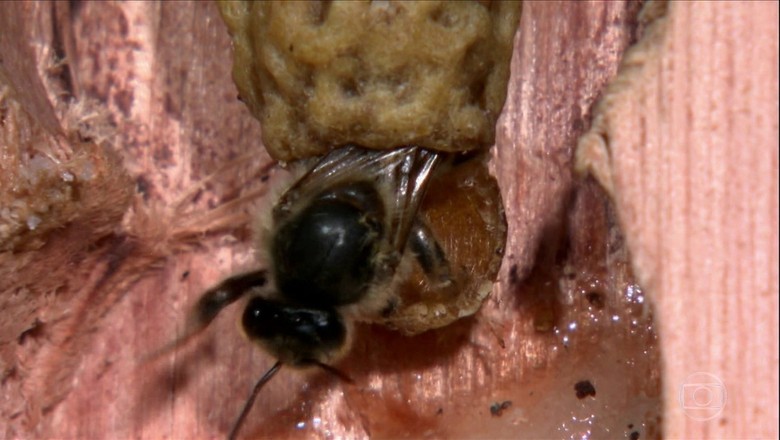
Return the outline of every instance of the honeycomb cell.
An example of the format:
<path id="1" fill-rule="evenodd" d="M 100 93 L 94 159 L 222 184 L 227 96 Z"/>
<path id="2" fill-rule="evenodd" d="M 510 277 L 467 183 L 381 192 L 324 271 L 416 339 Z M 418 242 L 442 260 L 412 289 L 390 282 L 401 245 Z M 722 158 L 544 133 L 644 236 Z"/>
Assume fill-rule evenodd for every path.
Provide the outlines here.
<path id="1" fill-rule="evenodd" d="M 233 76 L 241 98 L 262 124 L 264 145 L 275 159 L 288 161 L 319 155 L 347 144 L 354 144 L 373 149 L 389 149 L 409 144 L 442 151 L 466 151 L 488 148 L 494 141 L 496 120 L 504 104 L 513 40 L 520 12 L 520 2 L 263 2 L 228 1 L 219 3 L 220 11 L 232 37 L 234 50 Z"/>

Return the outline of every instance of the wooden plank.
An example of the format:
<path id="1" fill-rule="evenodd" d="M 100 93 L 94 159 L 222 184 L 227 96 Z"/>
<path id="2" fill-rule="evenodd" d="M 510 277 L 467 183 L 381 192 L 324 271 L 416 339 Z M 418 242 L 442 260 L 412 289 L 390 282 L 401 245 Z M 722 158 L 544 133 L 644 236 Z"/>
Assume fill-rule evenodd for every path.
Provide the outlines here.
<path id="1" fill-rule="evenodd" d="M 583 151 L 601 156 L 601 164 L 593 167 L 600 179 L 613 189 L 638 275 L 657 305 L 664 364 L 664 395 L 666 435 L 671 438 L 777 438 L 778 386 L 778 88 L 778 4 L 774 2 L 672 2 L 666 17 L 651 25 L 646 40 L 632 50 L 621 68 L 621 80 L 612 85 L 592 131 L 582 142 Z"/>

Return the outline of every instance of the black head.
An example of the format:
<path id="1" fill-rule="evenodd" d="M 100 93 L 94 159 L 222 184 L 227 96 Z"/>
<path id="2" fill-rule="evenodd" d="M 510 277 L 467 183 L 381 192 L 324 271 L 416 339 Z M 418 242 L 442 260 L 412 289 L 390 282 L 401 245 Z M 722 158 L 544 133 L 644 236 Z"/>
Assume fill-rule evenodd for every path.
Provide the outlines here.
<path id="1" fill-rule="evenodd" d="M 328 362 L 344 347 L 346 340 L 346 328 L 339 314 L 333 308 L 301 308 L 255 296 L 249 301 L 243 314 L 242 325 L 248 337 L 261 343 L 276 357 L 282 362 L 295 366 L 324 363 Z"/>

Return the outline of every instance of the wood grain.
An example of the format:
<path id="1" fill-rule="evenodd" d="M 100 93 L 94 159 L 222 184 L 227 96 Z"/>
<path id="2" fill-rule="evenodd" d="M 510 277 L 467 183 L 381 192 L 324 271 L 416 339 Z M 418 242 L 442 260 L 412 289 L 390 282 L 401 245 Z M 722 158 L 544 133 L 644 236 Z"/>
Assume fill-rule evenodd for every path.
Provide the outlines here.
<path id="1" fill-rule="evenodd" d="M 637 273 L 657 306 L 664 359 L 664 393 L 666 433 L 669 438 L 777 438 L 778 384 L 778 73 L 778 6 L 776 2 L 721 3 L 670 3 L 667 15 L 649 28 L 647 38 L 629 53 L 621 68 L 621 79 L 612 85 L 599 110 L 593 132 L 584 138 L 583 150 L 591 149 L 594 140 L 605 148 L 601 163 L 592 168 L 614 193 Z M 721 400 L 690 409 L 692 396 L 684 392 L 703 377 L 695 373 L 708 373 L 717 394 L 725 393 L 722 411 L 715 410 Z"/>

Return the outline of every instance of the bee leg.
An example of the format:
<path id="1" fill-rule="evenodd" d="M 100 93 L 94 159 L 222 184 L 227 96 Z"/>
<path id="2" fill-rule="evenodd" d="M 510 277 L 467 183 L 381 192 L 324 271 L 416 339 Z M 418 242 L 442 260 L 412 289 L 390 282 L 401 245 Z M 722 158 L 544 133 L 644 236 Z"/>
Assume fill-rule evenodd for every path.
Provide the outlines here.
<path id="1" fill-rule="evenodd" d="M 445 286 L 453 282 L 449 263 L 441 247 L 430 229 L 425 223 L 418 219 L 411 227 L 408 244 L 416 257 L 422 269 L 430 281 L 441 286 Z"/>
<path id="2" fill-rule="evenodd" d="M 156 351 L 142 358 L 142 363 L 151 362 L 170 352 L 174 351 L 183 346 L 208 326 L 216 317 L 220 311 L 254 289 L 263 287 L 267 281 L 266 270 L 259 270 L 233 276 L 225 280 L 216 286 L 210 289 L 201 296 L 188 318 L 184 334 L 175 340 Z"/>

